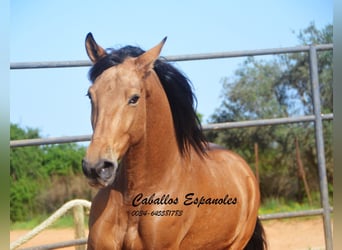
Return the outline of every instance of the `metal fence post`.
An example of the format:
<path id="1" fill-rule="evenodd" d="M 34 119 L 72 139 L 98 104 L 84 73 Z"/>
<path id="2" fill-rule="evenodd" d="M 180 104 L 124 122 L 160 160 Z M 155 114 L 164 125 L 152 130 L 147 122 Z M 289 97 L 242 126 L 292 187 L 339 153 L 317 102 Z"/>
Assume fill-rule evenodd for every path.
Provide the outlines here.
<path id="1" fill-rule="evenodd" d="M 332 235 L 330 215 L 330 209 L 328 191 L 328 186 L 327 182 L 326 169 L 324 150 L 323 125 L 322 124 L 321 109 L 320 94 L 318 72 L 317 53 L 315 45 L 311 45 L 309 50 L 310 72 L 312 88 L 314 110 L 315 120 L 315 128 L 316 142 L 317 154 L 320 188 L 320 192 L 321 202 L 323 209 L 323 219 L 325 238 L 325 242 L 326 250 L 333 250 L 332 239 Z"/>

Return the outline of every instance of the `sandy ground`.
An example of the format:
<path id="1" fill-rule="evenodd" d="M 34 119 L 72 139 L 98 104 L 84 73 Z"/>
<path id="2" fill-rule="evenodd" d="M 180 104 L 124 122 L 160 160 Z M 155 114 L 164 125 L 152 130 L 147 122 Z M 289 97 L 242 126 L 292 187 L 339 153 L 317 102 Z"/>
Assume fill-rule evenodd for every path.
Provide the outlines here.
<path id="1" fill-rule="evenodd" d="M 267 237 L 270 250 L 313 250 L 324 249 L 324 234 L 322 220 L 319 216 L 315 218 L 307 219 L 296 219 L 278 220 L 264 221 L 263 223 Z M 47 229 L 23 245 L 22 248 L 57 242 L 70 240 L 74 238 L 74 229 Z M 27 232 L 23 230 L 10 231 L 10 241 L 13 241 Z M 61 248 L 67 250 L 75 249 L 75 247 Z"/>

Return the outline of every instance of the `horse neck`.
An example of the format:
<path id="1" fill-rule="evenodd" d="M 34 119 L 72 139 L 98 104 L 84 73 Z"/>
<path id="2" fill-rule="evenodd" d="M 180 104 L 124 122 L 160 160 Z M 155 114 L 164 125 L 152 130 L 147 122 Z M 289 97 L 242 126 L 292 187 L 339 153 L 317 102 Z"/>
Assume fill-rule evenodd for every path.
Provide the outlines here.
<path id="1" fill-rule="evenodd" d="M 163 88 L 155 72 L 153 72 L 146 78 L 146 84 L 148 85 L 146 103 L 146 132 L 144 137 L 138 144 L 131 147 L 125 157 L 124 165 L 127 172 L 127 188 L 133 192 L 137 189 L 139 190 L 148 188 L 158 190 L 158 186 L 172 173 L 172 175 L 179 173 L 179 164 L 176 162 L 182 158 L 178 148 L 170 106 Z"/>

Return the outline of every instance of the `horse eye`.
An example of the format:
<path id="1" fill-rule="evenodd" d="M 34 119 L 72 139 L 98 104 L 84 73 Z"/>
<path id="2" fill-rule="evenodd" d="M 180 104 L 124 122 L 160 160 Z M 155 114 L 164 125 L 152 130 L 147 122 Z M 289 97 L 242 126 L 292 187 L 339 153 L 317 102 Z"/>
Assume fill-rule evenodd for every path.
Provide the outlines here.
<path id="1" fill-rule="evenodd" d="M 136 94 L 134 95 L 129 99 L 128 104 L 131 105 L 136 104 L 138 101 L 140 97 L 140 96 Z"/>
<path id="2" fill-rule="evenodd" d="M 138 101 L 140 97 L 140 96 L 136 94 L 134 95 L 129 99 L 128 104 L 136 104 Z"/>

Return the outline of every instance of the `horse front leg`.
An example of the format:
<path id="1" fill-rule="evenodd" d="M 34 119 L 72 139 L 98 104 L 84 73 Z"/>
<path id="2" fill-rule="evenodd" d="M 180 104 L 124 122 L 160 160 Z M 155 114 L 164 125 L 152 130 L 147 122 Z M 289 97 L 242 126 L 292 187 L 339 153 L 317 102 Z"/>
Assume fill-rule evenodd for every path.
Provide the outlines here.
<path id="1" fill-rule="evenodd" d="M 99 190 L 98 194 L 94 197 L 90 211 L 89 220 L 89 232 L 87 246 L 87 250 L 107 250 L 122 249 L 125 235 L 127 227 L 127 213 L 126 213 L 122 202 L 122 198 L 119 193 L 109 188 L 105 188 L 100 190 Z"/>
<path id="2" fill-rule="evenodd" d="M 98 224 L 94 225 L 90 227 L 89 232 L 87 246 L 87 250 L 118 250 L 123 248 L 123 241 L 124 235 L 123 231 L 121 227 L 117 225 L 112 225 L 111 223 L 107 223 L 102 221 Z"/>

